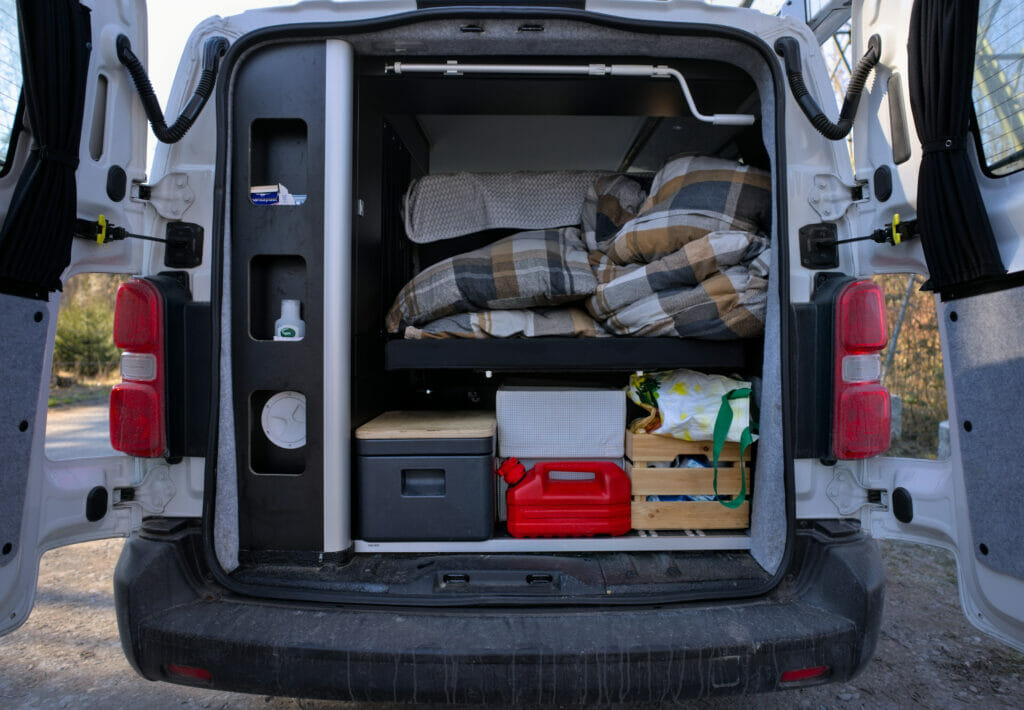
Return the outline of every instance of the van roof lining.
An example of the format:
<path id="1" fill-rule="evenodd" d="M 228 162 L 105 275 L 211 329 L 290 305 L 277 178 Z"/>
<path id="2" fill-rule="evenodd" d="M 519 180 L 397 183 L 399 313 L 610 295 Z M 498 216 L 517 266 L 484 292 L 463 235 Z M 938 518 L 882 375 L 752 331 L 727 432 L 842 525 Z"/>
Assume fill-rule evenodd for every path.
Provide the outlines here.
<path id="1" fill-rule="evenodd" d="M 560 55 L 592 58 L 605 54 L 611 56 L 698 58 L 719 55 L 729 57 L 731 50 L 722 51 L 724 44 L 739 45 L 735 39 L 708 34 L 709 27 L 695 27 L 692 35 L 665 34 L 663 28 L 652 28 L 650 32 L 624 30 L 579 19 L 546 18 L 539 20 L 503 17 L 427 18 L 426 19 L 375 31 L 344 36 L 358 54 L 410 58 L 457 56 L 499 57 L 505 55 L 521 59 L 536 55 Z M 465 33 L 461 28 L 476 24 L 482 31 Z M 524 25 L 540 26 L 541 31 L 520 31 Z M 678 26 L 681 31 L 686 31 L 686 26 Z"/>

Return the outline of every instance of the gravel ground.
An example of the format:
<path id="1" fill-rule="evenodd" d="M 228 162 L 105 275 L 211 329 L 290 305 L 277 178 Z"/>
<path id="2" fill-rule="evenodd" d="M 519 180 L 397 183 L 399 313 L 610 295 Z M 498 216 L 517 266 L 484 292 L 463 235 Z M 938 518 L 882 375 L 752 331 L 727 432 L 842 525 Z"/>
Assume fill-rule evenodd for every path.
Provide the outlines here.
<path id="1" fill-rule="evenodd" d="M 728 698 L 696 703 L 686 707 L 723 709 L 749 705 L 764 708 L 1019 708 L 1024 706 L 1024 656 L 976 632 L 964 619 L 958 605 L 954 564 L 946 553 L 929 548 L 883 543 L 882 548 L 889 580 L 882 633 L 875 658 L 864 673 L 852 682 L 740 699 Z M 42 560 L 35 611 L 25 625 L 0 641 L 0 708 L 109 708 L 113 707 L 180 708 L 318 709 L 357 710 L 360 705 L 217 692 L 146 681 L 136 675 L 123 656 L 117 634 L 112 595 L 112 573 L 122 542 L 114 540 L 81 544 L 47 553 Z"/>

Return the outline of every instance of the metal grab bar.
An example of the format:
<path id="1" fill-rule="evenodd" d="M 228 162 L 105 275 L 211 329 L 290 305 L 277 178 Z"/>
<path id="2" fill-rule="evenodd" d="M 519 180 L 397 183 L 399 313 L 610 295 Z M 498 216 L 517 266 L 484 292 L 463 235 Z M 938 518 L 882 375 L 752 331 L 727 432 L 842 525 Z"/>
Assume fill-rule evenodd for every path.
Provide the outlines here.
<path id="1" fill-rule="evenodd" d="M 397 62 L 385 65 L 385 73 L 403 74 L 412 73 L 436 73 L 452 76 L 487 73 L 495 74 L 575 75 L 596 76 L 667 78 L 675 79 L 679 85 L 691 113 L 700 121 L 717 125 L 747 126 L 756 122 L 753 114 L 703 114 L 697 108 L 685 78 L 678 70 L 664 65 L 610 65 L 600 64 L 576 65 L 471 64 L 464 64 L 451 60 L 445 63 L 417 63 Z"/>

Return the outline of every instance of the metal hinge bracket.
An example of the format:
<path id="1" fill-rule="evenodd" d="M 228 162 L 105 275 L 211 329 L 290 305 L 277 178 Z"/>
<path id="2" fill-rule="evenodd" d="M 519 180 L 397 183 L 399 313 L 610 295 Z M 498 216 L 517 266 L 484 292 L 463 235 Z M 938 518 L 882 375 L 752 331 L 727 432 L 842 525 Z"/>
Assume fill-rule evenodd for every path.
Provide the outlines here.
<path id="1" fill-rule="evenodd" d="M 835 505 L 840 514 L 848 517 L 853 516 L 864 507 L 881 510 L 888 510 L 890 506 L 888 490 L 871 488 L 865 485 L 851 469 L 837 465 L 832 481 L 827 486 L 826 495 Z"/>
<path id="2" fill-rule="evenodd" d="M 188 176 L 184 173 L 168 173 L 155 184 L 133 183 L 131 191 L 131 200 L 139 202 L 147 202 L 152 205 L 160 216 L 170 220 L 180 220 L 195 201 L 195 194 L 188 184 Z"/>
<path id="3" fill-rule="evenodd" d="M 822 220 L 831 221 L 840 219 L 854 203 L 867 202 L 870 198 L 870 191 L 867 181 L 857 181 L 852 185 L 845 183 L 836 176 L 829 174 L 819 174 L 814 177 L 813 185 L 808 197 L 809 203 Z"/>
<path id="4" fill-rule="evenodd" d="M 113 495 L 113 507 L 118 508 L 131 507 L 137 509 L 143 515 L 159 515 L 163 513 L 174 496 L 176 489 L 167 465 L 160 464 L 149 469 L 141 483 L 130 487 L 114 488 Z"/>

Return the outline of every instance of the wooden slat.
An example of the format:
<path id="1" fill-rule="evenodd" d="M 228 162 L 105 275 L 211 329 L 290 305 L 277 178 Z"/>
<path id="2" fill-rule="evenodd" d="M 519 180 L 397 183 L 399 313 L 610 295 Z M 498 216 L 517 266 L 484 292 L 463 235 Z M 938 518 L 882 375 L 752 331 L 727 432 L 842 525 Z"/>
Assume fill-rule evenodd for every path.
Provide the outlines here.
<path id="1" fill-rule="evenodd" d="M 631 473 L 633 495 L 701 495 L 714 494 L 714 469 L 654 468 L 634 468 Z M 738 494 L 741 486 L 740 471 L 738 467 L 725 468 L 720 466 L 718 473 L 718 494 Z"/>
<path id="2" fill-rule="evenodd" d="M 635 434 L 627 431 L 626 438 L 626 456 L 635 463 L 639 461 L 671 461 L 679 454 L 692 456 L 703 455 L 711 459 L 713 452 L 712 442 L 690 442 L 670 437 L 647 434 Z M 725 442 L 719 460 L 738 460 L 740 451 L 739 444 L 734 442 Z"/>
<path id="3" fill-rule="evenodd" d="M 713 455 L 712 442 L 689 442 L 673 438 L 647 434 L 626 433 L 626 456 L 633 464 L 626 463 L 632 480 L 632 492 L 635 497 L 631 505 L 632 527 L 638 530 L 689 530 L 746 529 L 749 525 L 749 500 L 735 509 L 727 508 L 717 501 L 672 501 L 658 502 L 645 500 L 647 495 L 714 495 L 714 469 L 655 467 L 646 464 L 671 462 L 678 456 L 705 456 L 710 461 Z M 726 442 L 719 458 L 718 486 L 720 494 L 734 495 L 739 493 L 741 482 L 739 465 L 740 455 L 739 443 Z M 743 463 L 747 478 L 747 490 L 750 491 L 750 463 L 748 455 Z"/>
<path id="4" fill-rule="evenodd" d="M 688 501 L 686 502 L 633 502 L 631 506 L 632 528 L 639 530 L 740 529 L 749 527 L 749 502 L 745 502 L 736 509 L 727 508 L 716 501 Z"/>

